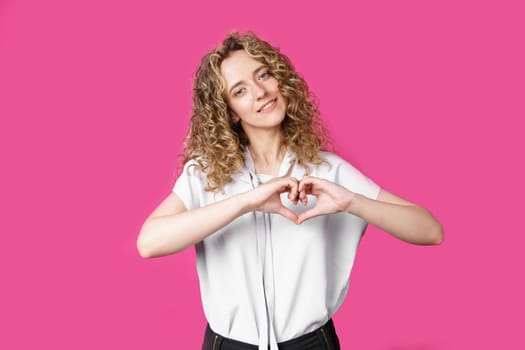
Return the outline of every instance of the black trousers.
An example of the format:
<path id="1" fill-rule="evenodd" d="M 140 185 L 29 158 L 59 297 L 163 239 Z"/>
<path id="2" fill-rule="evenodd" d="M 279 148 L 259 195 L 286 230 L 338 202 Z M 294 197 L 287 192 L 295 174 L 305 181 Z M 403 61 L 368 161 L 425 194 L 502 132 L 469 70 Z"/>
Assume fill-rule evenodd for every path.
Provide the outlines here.
<path id="1" fill-rule="evenodd" d="M 278 344 L 279 350 L 340 350 L 340 344 L 331 318 L 327 323 L 318 329 L 301 336 Z M 214 332 L 208 324 L 206 328 L 202 350 L 257 350 L 258 346 L 256 345 L 245 343 L 224 337 Z"/>

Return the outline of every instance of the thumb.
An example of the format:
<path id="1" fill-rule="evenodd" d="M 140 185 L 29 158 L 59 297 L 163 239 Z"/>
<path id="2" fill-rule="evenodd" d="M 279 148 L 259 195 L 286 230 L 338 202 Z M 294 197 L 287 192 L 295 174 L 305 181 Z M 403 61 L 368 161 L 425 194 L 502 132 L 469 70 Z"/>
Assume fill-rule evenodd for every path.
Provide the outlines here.
<path id="1" fill-rule="evenodd" d="M 298 219 L 296 213 L 288 208 L 284 206 L 282 206 L 278 209 L 277 213 L 291 220 L 295 223 L 298 223 Z"/>
<path id="2" fill-rule="evenodd" d="M 317 208 L 315 207 L 304 212 L 299 216 L 298 220 L 298 224 L 300 224 L 305 221 L 311 218 L 321 215 L 321 214 Z"/>

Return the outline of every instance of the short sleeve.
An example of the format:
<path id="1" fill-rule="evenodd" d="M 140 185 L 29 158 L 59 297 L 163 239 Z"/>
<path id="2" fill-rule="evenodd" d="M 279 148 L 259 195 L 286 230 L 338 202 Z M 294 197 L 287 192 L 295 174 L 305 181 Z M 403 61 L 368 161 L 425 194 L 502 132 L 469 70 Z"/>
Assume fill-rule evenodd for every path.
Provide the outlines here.
<path id="1" fill-rule="evenodd" d="M 381 190 L 380 186 L 373 181 L 352 165 L 343 159 L 338 157 L 340 160 L 337 165 L 335 177 L 335 182 L 345 187 L 351 191 L 372 199 L 377 199 Z"/>
<path id="2" fill-rule="evenodd" d="M 190 210 L 201 206 L 200 204 L 200 200 L 203 187 L 202 178 L 195 173 L 199 173 L 196 169 L 194 161 L 190 160 L 184 166 L 183 170 L 180 175 L 176 181 L 172 191 L 181 199 L 185 206 L 187 210 Z"/>

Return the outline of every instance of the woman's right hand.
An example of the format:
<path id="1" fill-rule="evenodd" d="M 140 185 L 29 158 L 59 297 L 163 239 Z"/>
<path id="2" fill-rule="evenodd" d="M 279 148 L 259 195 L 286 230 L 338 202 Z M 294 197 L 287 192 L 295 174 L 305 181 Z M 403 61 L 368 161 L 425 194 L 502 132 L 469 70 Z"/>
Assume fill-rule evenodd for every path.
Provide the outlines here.
<path id="1" fill-rule="evenodd" d="M 141 229 L 137 242 L 137 247 L 141 256 L 147 258 L 168 255 L 181 251 L 207 237 L 231 222 L 241 215 L 253 210 L 279 214 L 297 223 L 298 219 L 295 213 L 283 205 L 279 196 L 283 193 L 288 193 L 288 198 L 296 205 L 298 201 L 298 181 L 290 177 L 276 178 L 249 191 L 197 208 L 187 210 L 178 195 L 172 192 L 154 211 L 146 220 Z"/>
<path id="2" fill-rule="evenodd" d="M 295 206 L 299 200 L 298 190 L 299 186 L 299 181 L 292 177 L 278 177 L 257 187 L 250 191 L 244 193 L 250 211 L 254 210 L 269 213 L 273 213 L 281 215 L 297 223 L 298 222 L 298 218 L 295 212 L 284 206 L 281 200 L 281 193 L 288 193 L 288 198 Z"/>

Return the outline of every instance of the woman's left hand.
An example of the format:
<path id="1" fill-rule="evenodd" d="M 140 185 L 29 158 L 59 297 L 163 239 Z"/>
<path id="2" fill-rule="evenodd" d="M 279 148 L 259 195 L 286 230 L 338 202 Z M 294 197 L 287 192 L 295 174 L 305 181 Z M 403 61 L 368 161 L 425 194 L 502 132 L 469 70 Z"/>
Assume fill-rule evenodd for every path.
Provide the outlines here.
<path id="1" fill-rule="evenodd" d="M 315 177 L 307 176 L 300 181 L 298 191 L 299 200 L 306 205 L 307 201 L 307 195 L 312 195 L 316 197 L 317 201 L 314 207 L 302 213 L 297 220 L 299 224 L 312 217 L 345 211 L 361 218 L 367 222 L 389 233 L 397 238 L 410 243 L 425 245 L 440 244 L 443 239 L 443 229 L 441 225 L 427 209 L 405 200 L 381 188 L 376 200 L 353 192 L 333 182 Z"/>
<path id="2" fill-rule="evenodd" d="M 299 224 L 310 218 L 322 215 L 335 213 L 343 211 L 347 211 L 355 195 L 355 194 L 344 187 L 330 181 L 315 177 L 310 176 L 306 176 L 300 181 L 298 191 L 299 200 L 305 205 L 307 204 L 307 195 L 311 195 L 315 196 L 317 200 L 314 207 L 304 212 L 299 216 L 298 221 Z"/>

